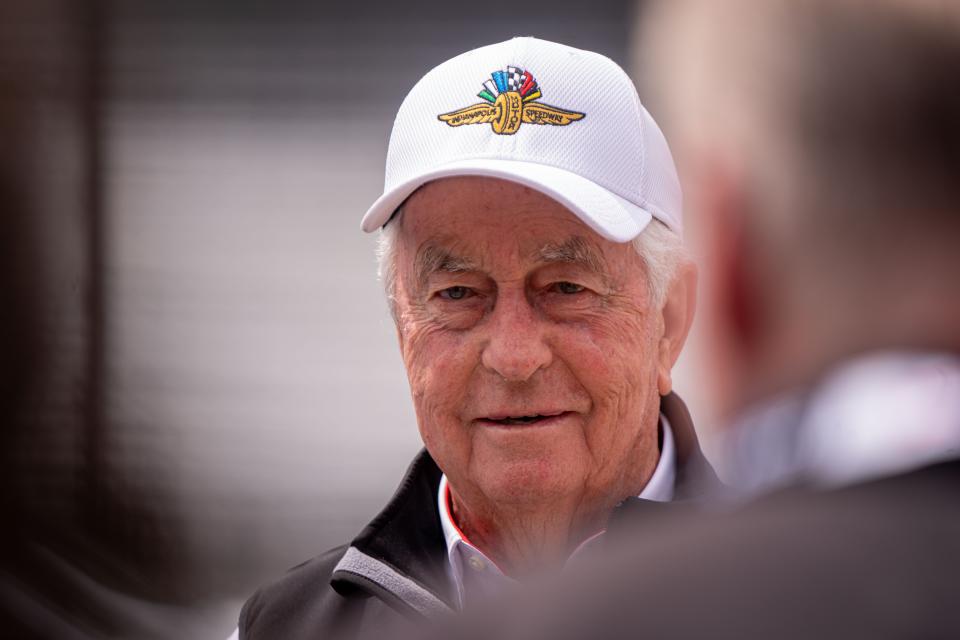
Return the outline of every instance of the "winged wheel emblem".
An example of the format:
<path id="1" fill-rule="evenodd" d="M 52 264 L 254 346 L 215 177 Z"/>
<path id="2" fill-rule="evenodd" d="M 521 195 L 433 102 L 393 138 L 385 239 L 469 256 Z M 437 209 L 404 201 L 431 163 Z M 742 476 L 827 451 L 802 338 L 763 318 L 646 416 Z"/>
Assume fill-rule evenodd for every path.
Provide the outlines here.
<path id="1" fill-rule="evenodd" d="M 514 66 L 509 66 L 504 70 L 494 71 L 491 75 L 491 79 L 484 81 L 482 90 L 477 95 L 485 101 L 452 112 L 438 115 L 438 119 L 452 127 L 465 125 L 490 123 L 495 134 L 506 135 L 514 135 L 523 123 L 541 125 L 566 126 L 585 117 L 585 113 L 567 110 L 538 102 L 542 95 L 537 82 L 531 73 Z"/>

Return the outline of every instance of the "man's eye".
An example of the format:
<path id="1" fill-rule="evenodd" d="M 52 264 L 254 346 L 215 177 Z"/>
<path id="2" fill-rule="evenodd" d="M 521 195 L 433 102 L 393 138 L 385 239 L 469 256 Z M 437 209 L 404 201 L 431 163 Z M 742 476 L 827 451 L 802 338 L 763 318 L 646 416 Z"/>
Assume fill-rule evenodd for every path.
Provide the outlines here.
<path id="1" fill-rule="evenodd" d="M 462 286 L 455 286 L 441 290 L 438 294 L 441 298 L 451 300 L 460 300 L 470 296 L 472 292 L 469 288 Z"/>
<path id="2" fill-rule="evenodd" d="M 554 284 L 553 286 L 556 291 L 563 294 L 574 294 L 579 293 L 585 290 L 584 286 L 569 282 L 563 281 Z"/>

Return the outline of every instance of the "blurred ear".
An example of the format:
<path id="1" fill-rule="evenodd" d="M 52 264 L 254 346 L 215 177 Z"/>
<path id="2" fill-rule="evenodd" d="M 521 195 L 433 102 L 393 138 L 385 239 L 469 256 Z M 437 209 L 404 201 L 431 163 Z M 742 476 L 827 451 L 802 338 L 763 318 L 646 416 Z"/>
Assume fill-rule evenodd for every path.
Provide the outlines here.
<path id="1" fill-rule="evenodd" d="M 696 307 L 698 273 L 695 263 L 685 259 L 679 266 L 667 294 L 662 310 L 664 332 L 659 345 L 659 358 L 658 387 L 660 395 L 667 395 L 672 390 L 672 378 L 671 371 L 679 356 L 685 343 L 692 324 Z"/>
<path id="2" fill-rule="evenodd" d="M 746 222 L 751 200 L 741 187 L 745 183 L 730 172 L 714 171 L 709 178 L 704 198 L 705 215 L 710 221 L 708 263 L 704 266 L 710 270 L 710 321 L 716 323 L 727 349 L 738 356 L 748 353 L 759 341 L 762 322 L 760 292 L 757 280 L 758 274 L 751 271 L 753 250 L 750 231 Z"/>

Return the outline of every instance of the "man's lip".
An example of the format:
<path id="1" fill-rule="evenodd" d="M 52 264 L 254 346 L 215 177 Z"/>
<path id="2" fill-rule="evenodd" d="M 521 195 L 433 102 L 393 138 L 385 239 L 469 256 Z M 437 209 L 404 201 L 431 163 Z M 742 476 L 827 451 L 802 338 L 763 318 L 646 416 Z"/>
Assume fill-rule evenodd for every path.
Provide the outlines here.
<path id="1" fill-rule="evenodd" d="M 537 410 L 524 410 L 513 412 L 498 412 L 482 416 L 477 419 L 489 421 L 500 421 L 511 418 L 518 418 L 531 416 L 554 417 L 570 412 L 563 410 L 549 410 L 545 411 Z"/>
<path id="2" fill-rule="evenodd" d="M 492 415 L 480 417 L 475 420 L 476 423 L 485 426 L 513 428 L 519 428 L 541 426 L 549 425 L 566 416 L 573 415 L 573 411 L 553 410 L 540 413 L 497 413 Z"/>

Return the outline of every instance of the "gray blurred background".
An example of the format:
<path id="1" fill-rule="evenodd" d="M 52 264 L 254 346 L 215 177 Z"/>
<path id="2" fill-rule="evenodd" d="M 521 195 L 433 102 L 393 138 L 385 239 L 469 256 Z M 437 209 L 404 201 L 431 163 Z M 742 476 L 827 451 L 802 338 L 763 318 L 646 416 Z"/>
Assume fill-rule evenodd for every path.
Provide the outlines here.
<path id="1" fill-rule="evenodd" d="M 33 472 L 23 481 L 39 516 L 55 523 L 86 522 L 138 576 L 149 576 L 147 592 L 180 612 L 192 634 L 224 637 L 233 629 L 240 604 L 254 587 L 302 560 L 350 539 L 385 503 L 420 444 L 393 330 L 375 270 L 374 237 L 359 232 L 360 216 L 381 191 L 383 165 L 393 115 L 411 85 L 431 67 L 462 51 L 519 35 L 531 35 L 601 52 L 626 67 L 635 5 L 621 0 L 468 3 L 316 2 L 42 0 L 9 4 L 1 27 L 3 64 L 24 70 L 37 136 L 28 174 L 38 196 L 52 268 L 37 285 L 50 293 L 44 330 L 56 360 L 25 456 Z"/>

